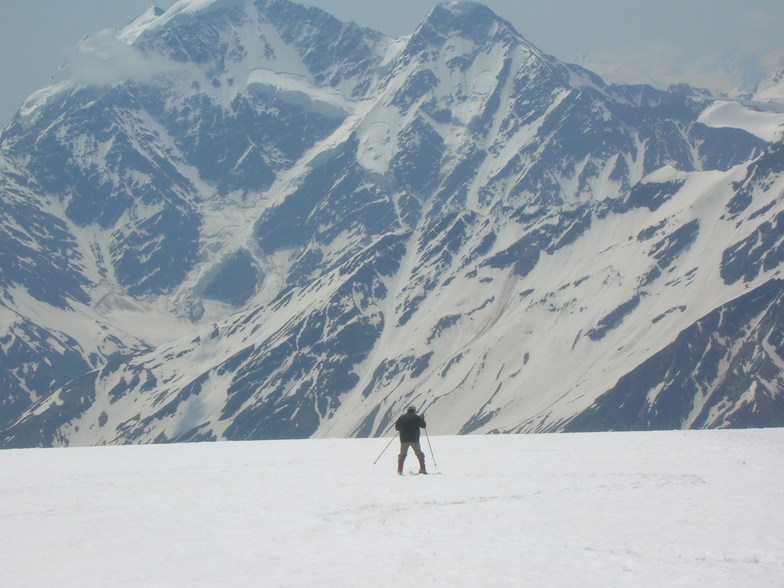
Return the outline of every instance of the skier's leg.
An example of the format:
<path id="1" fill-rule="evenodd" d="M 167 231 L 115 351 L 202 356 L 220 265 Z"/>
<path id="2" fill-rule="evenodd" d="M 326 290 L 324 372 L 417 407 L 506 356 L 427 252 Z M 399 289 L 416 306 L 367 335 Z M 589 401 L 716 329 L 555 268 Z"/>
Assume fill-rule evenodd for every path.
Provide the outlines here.
<path id="1" fill-rule="evenodd" d="M 426 474 L 425 460 L 425 456 L 418 442 L 411 444 L 414 451 L 418 459 L 420 467 L 419 474 Z"/>
<path id="2" fill-rule="evenodd" d="M 401 442 L 401 446 L 400 453 L 398 457 L 398 463 L 397 474 L 402 475 L 403 470 L 403 466 L 408 450 L 409 444 Z"/>

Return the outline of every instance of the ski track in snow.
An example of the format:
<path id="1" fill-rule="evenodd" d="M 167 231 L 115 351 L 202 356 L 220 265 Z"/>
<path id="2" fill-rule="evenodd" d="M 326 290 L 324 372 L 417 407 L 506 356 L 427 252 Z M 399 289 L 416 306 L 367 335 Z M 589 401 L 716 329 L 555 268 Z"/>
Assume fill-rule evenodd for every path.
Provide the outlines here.
<path id="1" fill-rule="evenodd" d="M 784 456 L 784 429 L 723 431 L 430 437 L 436 459 L 426 450 L 431 476 L 397 476 L 394 472 L 396 442 L 373 464 L 387 439 L 269 441 L 153 446 L 8 450 L 0 452 L 0 521 L 0 574 L 3 586 L 400 586 L 614 586 L 781 586 L 784 582 L 784 492 L 780 465 Z M 406 470 L 416 461 L 410 456 Z"/>

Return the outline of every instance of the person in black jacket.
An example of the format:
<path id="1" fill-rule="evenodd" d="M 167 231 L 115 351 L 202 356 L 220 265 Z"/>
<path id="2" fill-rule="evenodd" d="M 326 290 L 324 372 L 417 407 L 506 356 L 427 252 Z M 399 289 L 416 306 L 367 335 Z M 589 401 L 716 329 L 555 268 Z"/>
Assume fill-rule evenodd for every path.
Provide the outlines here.
<path id="1" fill-rule="evenodd" d="M 425 461 L 425 456 L 421 449 L 419 441 L 420 435 L 420 428 L 426 428 L 426 423 L 423 415 L 418 415 L 414 406 L 407 408 L 407 412 L 396 421 L 395 427 L 399 434 L 401 445 L 401 449 L 398 458 L 398 474 L 402 475 L 403 466 L 409 447 L 412 448 L 419 461 L 420 469 L 419 474 L 426 474 Z"/>

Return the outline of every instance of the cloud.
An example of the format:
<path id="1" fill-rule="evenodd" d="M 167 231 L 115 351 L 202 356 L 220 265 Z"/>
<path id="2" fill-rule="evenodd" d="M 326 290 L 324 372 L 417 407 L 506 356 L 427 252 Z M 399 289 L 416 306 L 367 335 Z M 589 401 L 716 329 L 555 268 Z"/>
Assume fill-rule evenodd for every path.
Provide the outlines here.
<path id="1" fill-rule="evenodd" d="M 145 54 L 141 50 L 118 39 L 115 31 L 108 30 L 83 39 L 77 46 L 76 50 L 69 55 L 65 65 L 61 70 L 59 75 L 78 84 L 93 85 L 113 85 L 128 81 L 148 81 L 156 77 L 173 72 L 178 65 L 159 54 Z"/>

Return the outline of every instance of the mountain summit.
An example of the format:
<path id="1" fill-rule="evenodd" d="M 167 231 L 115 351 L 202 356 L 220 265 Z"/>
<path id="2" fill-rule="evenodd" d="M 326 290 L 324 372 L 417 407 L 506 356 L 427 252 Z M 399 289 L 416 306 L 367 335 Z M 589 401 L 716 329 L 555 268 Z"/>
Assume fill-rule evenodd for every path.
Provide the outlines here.
<path id="1" fill-rule="evenodd" d="M 505 36 L 520 41 L 524 41 L 511 24 L 500 18 L 488 8 L 480 3 L 468 1 L 454 1 L 446 3 L 437 4 L 425 20 L 417 29 L 413 36 L 437 35 L 445 40 L 452 36 L 458 36 L 479 44 L 499 41 Z"/>
<path id="2" fill-rule="evenodd" d="M 382 435 L 405 405 L 427 408 L 433 433 L 763 426 L 782 426 L 781 320 L 784 200 L 784 147 L 776 130 L 783 117 L 735 102 L 730 109 L 689 87 L 609 86 L 591 72 L 545 55 L 486 7 L 469 1 L 438 5 L 411 35 L 397 40 L 286 0 L 180 2 L 166 12 L 150 11 L 124 28 L 88 37 L 49 85 L 32 95 L 0 137 L 3 245 L 0 251 L 0 357 L 6 366 L 0 422 L 4 446 L 21 446 Z"/>

